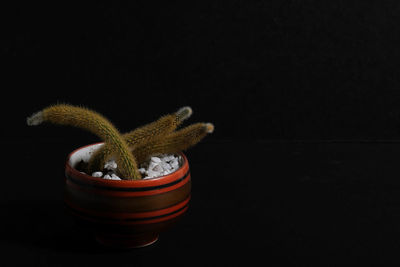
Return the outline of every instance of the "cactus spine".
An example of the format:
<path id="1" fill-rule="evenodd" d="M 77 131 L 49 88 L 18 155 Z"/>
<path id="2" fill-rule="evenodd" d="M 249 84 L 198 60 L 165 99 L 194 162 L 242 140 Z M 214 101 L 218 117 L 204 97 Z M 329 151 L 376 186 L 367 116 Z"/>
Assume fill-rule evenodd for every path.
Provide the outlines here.
<path id="1" fill-rule="evenodd" d="M 156 121 L 143 126 L 136 129 L 123 135 L 124 138 L 129 147 L 130 150 L 132 150 L 139 146 L 145 146 L 147 143 L 156 142 L 169 133 L 173 131 L 185 120 L 190 117 L 192 113 L 192 109 L 189 107 L 183 107 L 173 114 L 169 114 L 162 117 Z M 108 143 L 98 149 L 92 156 L 89 162 L 88 167 L 88 172 L 91 173 L 97 170 L 102 169 L 104 165 L 114 152 L 112 148 L 112 144 Z"/>
<path id="2" fill-rule="evenodd" d="M 128 146 L 115 127 L 108 120 L 98 113 L 83 107 L 77 107 L 69 105 L 61 104 L 59 105 L 50 106 L 33 115 L 29 118 L 27 120 L 28 125 L 37 125 L 47 121 L 52 123 L 77 127 L 87 130 L 100 137 L 106 144 L 110 144 L 113 152 L 116 156 L 117 163 L 119 167 L 118 170 L 121 176 L 127 179 L 140 179 L 141 177 L 140 173 L 138 170 L 136 161 L 132 153 L 130 153 Z"/>
<path id="3" fill-rule="evenodd" d="M 193 146 L 203 139 L 208 133 L 212 133 L 214 129 L 213 124 L 209 123 L 196 123 L 174 132 L 171 132 L 158 142 L 156 141 L 147 143 L 144 145 L 133 149 L 132 153 L 134 154 L 138 162 L 141 163 L 145 161 L 149 156 L 156 154 L 173 153 L 177 153 L 188 148 Z"/>

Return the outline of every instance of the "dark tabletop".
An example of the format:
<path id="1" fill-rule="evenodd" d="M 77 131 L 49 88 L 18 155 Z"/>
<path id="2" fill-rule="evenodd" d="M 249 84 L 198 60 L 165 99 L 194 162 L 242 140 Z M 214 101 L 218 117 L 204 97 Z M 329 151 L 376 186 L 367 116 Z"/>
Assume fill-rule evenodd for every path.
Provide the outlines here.
<path id="1" fill-rule="evenodd" d="M 266 262 L 281 265 L 289 263 L 307 265 L 311 263 L 330 264 L 369 264 L 400 263 L 398 252 L 400 248 L 400 175 L 397 152 L 400 148 L 400 143 L 352 142 L 307 142 L 247 141 L 205 142 L 187 152 L 190 165 L 193 183 L 190 207 L 185 217 L 173 229 L 161 234 L 158 242 L 146 248 L 130 250 L 114 250 L 98 246 L 89 235 L 75 225 L 63 207 L 64 161 L 67 153 L 77 147 L 60 138 L 33 143 L 23 139 L 24 151 L 14 151 L 28 165 L 17 162 L 3 167 L 8 176 L 4 178 L 0 200 L 2 215 L 0 233 L 2 260 L 10 260 L 11 265 L 88 266 L 152 265 L 165 262 L 196 265 L 229 265 L 243 261 L 250 263 Z M 40 174 L 36 163 L 48 164 L 47 171 Z M 53 154 L 43 161 L 42 156 Z"/>

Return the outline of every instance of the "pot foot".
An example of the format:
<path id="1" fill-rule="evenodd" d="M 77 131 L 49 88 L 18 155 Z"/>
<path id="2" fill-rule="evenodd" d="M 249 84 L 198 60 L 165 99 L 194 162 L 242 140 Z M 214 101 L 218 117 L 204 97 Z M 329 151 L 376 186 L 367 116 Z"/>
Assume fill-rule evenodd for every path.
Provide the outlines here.
<path id="1" fill-rule="evenodd" d="M 96 241 L 100 244 L 104 246 L 116 248 L 128 249 L 133 248 L 139 248 L 148 246 L 153 244 L 158 240 L 158 236 L 157 234 L 149 235 L 136 235 L 132 236 L 128 235 L 118 235 L 100 234 L 96 234 L 95 237 Z"/>

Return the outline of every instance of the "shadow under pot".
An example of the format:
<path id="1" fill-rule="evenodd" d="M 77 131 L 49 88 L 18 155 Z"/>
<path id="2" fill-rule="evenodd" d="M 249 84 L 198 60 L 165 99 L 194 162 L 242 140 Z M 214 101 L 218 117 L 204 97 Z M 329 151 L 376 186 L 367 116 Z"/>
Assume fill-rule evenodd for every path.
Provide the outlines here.
<path id="1" fill-rule="evenodd" d="M 157 241 L 159 234 L 175 224 L 187 210 L 190 198 L 191 182 L 188 160 L 184 154 L 180 152 L 181 160 L 179 169 L 170 174 L 156 178 L 141 180 L 109 180 L 88 175 L 76 169 L 79 162 L 88 160 L 93 152 L 104 143 L 97 143 L 77 149 L 70 154 L 67 159 L 65 173 L 66 178 L 65 189 L 65 203 L 67 208 L 76 219 L 78 223 L 93 233 L 97 241 L 103 245 L 124 248 L 133 248 L 147 246 Z"/>

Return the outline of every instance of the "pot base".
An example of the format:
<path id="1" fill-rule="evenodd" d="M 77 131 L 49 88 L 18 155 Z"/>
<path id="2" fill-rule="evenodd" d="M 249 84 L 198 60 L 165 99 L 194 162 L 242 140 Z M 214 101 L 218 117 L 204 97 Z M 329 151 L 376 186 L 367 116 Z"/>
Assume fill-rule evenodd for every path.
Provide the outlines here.
<path id="1" fill-rule="evenodd" d="M 141 236 L 136 235 L 132 236 L 121 235 L 114 235 L 96 234 L 95 237 L 96 241 L 100 244 L 104 246 L 118 248 L 123 248 L 127 249 L 136 248 L 140 248 L 148 246 L 153 244 L 157 241 L 159 236 L 157 234 L 149 235 L 139 235 Z"/>

